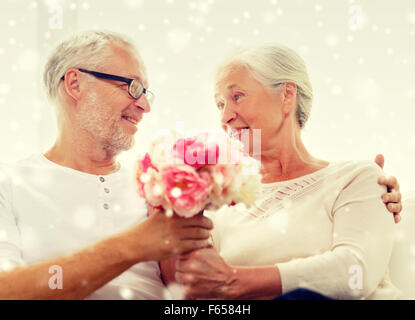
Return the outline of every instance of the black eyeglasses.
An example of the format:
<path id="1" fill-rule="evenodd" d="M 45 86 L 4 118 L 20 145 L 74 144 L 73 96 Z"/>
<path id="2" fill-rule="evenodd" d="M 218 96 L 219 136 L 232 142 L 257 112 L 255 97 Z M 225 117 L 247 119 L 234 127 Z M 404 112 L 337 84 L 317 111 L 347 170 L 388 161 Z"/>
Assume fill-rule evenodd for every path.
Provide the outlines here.
<path id="1" fill-rule="evenodd" d="M 155 97 L 153 93 L 145 88 L 141 82 L 137 79 L 133 78 L 128 78 L 109 74 L 78 68 L 79 71 L 90 74 L 98 78 L 113 80 L 123 82 L 128 84 L 128 92 L 131 97 L 135 99 L 139 99 L 144 92 L 146 98 L 150 105 L 153 103 Z M 64 80 L 65 76 L 61 76 L 61 80 Z"/>

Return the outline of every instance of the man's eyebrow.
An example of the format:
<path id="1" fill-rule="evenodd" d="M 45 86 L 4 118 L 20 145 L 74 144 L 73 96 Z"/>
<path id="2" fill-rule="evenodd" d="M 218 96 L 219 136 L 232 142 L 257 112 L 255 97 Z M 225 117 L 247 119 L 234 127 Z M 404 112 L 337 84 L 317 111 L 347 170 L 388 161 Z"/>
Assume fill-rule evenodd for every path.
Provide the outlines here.
<path id="1" fill-rule="evenodd" d="M 137 79 L 141 81 L 142 81 L 142 78 L 137 75 L 131 74 L 127 74 L 126 78 L 127 77 L 128 78 L 132 78 Z"/>
<path id="2" fill-rule="evenodd" d="M 138 79 L 141 83 L 147 87 L 148 85 L 147 81 L 140 77 L 140 76 L 132 74 L 128 74 L 127 77 L 127 78 L 131 78 Z"/>

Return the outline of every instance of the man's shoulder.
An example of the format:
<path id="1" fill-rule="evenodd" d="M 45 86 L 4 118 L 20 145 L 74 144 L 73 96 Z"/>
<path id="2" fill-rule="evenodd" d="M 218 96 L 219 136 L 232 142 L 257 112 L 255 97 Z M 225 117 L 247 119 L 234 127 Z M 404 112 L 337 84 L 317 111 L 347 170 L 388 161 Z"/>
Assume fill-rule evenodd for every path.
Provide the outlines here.
<path id="1" fill-rule="evenodd" d="M 6 183 L 11 180 L 16 179 L 16 177 L 24 177 L 31 172 L 36 171 L 37 168 L 45 167 L 45 163 L 44 163 L 42 158 L 42 154 L 33 154 L 25 158 L 20 159 L 15 161 L 0 161 L 0 183 Z"/>
<path id="2" fill-rule="evenodd" d="M 4 161 L 0 161 L 0 168 L 3 168 L 3 170 L 9 170 L 15 168 L 24 167 L 39 166 L 43 164 L 44 166 L 44 162 L 42 158 L 44 156 L 40 153 L 35 153 L 28 156 L 27 157 L 14 161 L 6 162 Z"/>

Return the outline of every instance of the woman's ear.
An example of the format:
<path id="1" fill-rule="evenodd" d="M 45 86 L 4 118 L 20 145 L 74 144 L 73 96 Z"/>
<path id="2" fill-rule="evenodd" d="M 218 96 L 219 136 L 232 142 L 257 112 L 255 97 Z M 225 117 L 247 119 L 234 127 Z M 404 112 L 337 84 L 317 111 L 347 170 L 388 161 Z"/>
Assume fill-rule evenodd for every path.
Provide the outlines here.
<path id="1" fill-rule="evenodd" d="M 296 101 L 297 101 L 296 97 L 297 93 L 297 86 L 295 83 L 291 82 L 286 82 L 282 90 L 283 92 L 283 99 L 284 97 L 283 104 L 283 111 L 285 115 L 287 115 L 294 110 L 295 110 L 296 106 Z"/>
<path id="2" fill-rule="evenodd" d="M 75 101 L 79 101 L 81 96 L 81 75 L 79 71 L 79 70 L 72 68 L 67 70 L 64 77 L 64 89 L 67 94 L 72 97 Z"/>

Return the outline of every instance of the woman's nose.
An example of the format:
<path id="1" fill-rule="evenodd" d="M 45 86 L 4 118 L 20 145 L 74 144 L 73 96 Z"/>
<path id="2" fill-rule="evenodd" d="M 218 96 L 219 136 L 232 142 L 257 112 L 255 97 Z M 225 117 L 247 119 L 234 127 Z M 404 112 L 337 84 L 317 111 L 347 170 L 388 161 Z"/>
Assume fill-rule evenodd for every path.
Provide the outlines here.
<path id="1" fill-rule="evenodd" d="M 226 126 L 236 118 L 236 114 L 233 109 L 229 105 L 225 105 L 223 108 L 223 110 L 221 118 L 222 126 Z"/>

